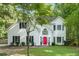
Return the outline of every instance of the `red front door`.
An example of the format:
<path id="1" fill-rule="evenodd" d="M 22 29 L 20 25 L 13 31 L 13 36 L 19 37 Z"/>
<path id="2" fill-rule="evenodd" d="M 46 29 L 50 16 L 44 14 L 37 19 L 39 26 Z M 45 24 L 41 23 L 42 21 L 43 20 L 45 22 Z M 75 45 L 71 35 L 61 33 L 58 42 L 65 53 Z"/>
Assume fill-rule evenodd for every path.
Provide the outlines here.
<path id="1" fill-rule="evenodd" d="M 47 37 L 43 37 L 43 44 L 46 45 L 47 45 Z"/>

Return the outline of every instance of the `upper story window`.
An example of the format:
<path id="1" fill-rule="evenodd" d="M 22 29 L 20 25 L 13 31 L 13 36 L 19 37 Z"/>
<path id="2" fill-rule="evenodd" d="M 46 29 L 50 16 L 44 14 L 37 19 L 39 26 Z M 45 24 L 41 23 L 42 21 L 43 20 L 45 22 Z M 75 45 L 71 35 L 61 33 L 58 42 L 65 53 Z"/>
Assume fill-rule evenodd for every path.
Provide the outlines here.
<path id="1" fill-rule="evenodd" d="M 19 28 L 21 29 L 22 28 L 26 28 L 26 23 L 22 22 L 19 23 Z"/>
<path id="2" fill-rule="evenodd" d="M 57 30 L 61 30 L 61 25 L 57 25 Z"/>
<path id="3" fill-rule="evenodd" d="M 56 30 L 56 25 L 53 25 L 54 30 Z"/>
<path id="4" fill-rule="evenodd" d="M 48 33 L 47 29 L 44 29 L 42 32 L 43 35 L 48 35 Z"/>

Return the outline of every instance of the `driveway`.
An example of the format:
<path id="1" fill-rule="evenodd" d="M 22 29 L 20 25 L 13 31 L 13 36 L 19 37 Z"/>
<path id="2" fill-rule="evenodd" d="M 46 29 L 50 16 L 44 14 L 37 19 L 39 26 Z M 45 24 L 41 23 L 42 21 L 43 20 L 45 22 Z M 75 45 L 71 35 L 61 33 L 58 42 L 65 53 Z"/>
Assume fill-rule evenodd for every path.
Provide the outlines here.
<path id="1" fill-rule="evenodd" d="M 0 53 L 5 53 L 9 55 L 10 56 L 22 56 L 20 55 L 24 56 L 26 55 L 23 55 L 22 51 L 27 49 L 25 48 L 27 47 L 12 47 L 8 46 L 5 44 L 1 44 L 0 47 Z"/>
<path id="2" fill-rule="evenodd" d="M 6 44 L 0 44 L 0 47 L 5 46 L 9 46 Z"/>

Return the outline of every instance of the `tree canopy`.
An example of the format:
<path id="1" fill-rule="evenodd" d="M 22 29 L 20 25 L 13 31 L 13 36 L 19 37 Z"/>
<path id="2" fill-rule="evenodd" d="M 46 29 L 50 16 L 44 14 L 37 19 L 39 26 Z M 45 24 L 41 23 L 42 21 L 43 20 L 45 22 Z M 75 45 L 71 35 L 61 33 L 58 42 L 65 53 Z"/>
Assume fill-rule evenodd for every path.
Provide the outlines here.
<path id="1" fill-rule="evenodd" d="M 56 4 L 55 7 L 56 5 L 55 10 L 54 12 L 57 17 L 58 15 L 64 18 L 65 19 L 65 23 L 67 31 L 66 30 L 67 35 L 66 33 L 67 37 L 67 39 L 72 41 L 72 45 L 73 44 L 79 45 L 79 4 L 68 4 L 64 3 L 66 4 Z"/>

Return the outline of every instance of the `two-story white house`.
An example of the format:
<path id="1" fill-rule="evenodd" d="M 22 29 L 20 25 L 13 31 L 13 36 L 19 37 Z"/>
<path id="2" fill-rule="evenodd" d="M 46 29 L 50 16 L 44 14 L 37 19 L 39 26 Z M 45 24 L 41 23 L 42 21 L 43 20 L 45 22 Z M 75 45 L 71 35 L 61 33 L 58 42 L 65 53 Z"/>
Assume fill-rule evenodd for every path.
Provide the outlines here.
<path id="1" fill-rule="evenodd" d="M 59 16 L 53 20 L 50 24 L 39 26 L 41 25 L 37 25 L 37 27 L 39 30 L 39 31 L 36 29 L 33 30 L 35 31 L 30 32 L 30 38 L 29 42 L 30 44 L 35 43 L 33 44 L 37 46 L 46 45 L 44 46 L 52 45 L 52 43 L 55 43 L 57 45 L 63 45 L 65 40 L 66 40 L 66 27 L 64 25 L 64 19 L 61 17 Z M 21 44 L 23 42 L 25 42 L 26 46 L 27 44 L 27 33 L 25 29 L 26 28 L 22 28 L 24 27 L 24 23 L 22 22 L 16 22 L 15 24 L 11 25 L 8 31 L 8 45 L 11 45 L 12 41 L 13 43 L 18 42 Z"/>

